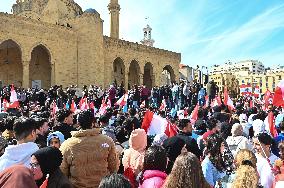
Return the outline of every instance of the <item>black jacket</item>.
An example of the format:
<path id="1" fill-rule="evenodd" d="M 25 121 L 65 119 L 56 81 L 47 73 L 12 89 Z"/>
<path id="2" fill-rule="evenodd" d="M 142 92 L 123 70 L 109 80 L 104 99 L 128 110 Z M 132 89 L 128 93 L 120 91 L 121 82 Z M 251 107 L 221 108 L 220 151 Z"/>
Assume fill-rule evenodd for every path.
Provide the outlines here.
<path id="1" fill-rule="evenodd" d="M 64 135 L 64 139 L 67 140 L 69 138 L 71 138 L 71 131 L 76 131 L 76 129 L 71 126 L 73 125 L 68 125 L 64 123 L 62 123 L 57 126 L 53 127 L 53 131 L 59 131 Z"/>
<path id="2" fill-rule="evenodd" d="M 48 180 L 48 184 L 47 188 L 73 188 L 72 184 L 71 183 L 68 178 L 64 175 L 60 169 L 57 170 L 50 176 Z"/>
<path id="3" fill-rule="evenodd" d="M 192 139 L 192 135 L 189 131 L 188 133 L 181 132 L 177 134 L 177 138 L 178 137 L 184 140 L 186 145 L 186 149 L 190 152 L 196 155 L 199 160 L 202 155 L 202 152 L 201 151 L 198 147 L 196 140 L 193 137 Z"/>

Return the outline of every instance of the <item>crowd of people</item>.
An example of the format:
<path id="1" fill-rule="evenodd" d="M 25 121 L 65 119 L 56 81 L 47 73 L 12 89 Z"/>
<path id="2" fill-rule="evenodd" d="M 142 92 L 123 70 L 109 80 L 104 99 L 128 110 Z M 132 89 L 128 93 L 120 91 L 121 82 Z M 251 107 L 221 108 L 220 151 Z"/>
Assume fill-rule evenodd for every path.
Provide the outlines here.
<path id="1" fill-rule="evenodd" d="M 263 103 L 251 103 L 252 98 L 248 96 L 238 96 L 233 98 L 234 108 L 226 105 L 224 93 L 219 92 L 216 84 L 212 81 L 205 87 L 194 80 L 192 83 L 184 82 L 176 83 L 159 87 L 148 88 L 144 85 L 140 86 L 135 85 L 127 90 L 122 86 L 111 85 L 106 89 L 95 85 L 85 86 L 81 89 L 76 86 L 72 86 L 65 88 L 61 86 L 54 86 L 47 90 L 15 88 L 11 85 L 0 88 L 1 101 L 0 112 L 0 187 L 16 188 L 98 188 L 205 188 L 261 188 L 277 188 L 284 187 L 284 105 L 281 107 Z M 171 134 L 165 131 L 155 135 L 149 133 L 149 127 L 145 126 L 148 112 L 171 125 Z M 16 91 L 19 105 L 10 107 L 3 103 L 11 103 L 10 99 L 12 91 Z M 160 127 L 165 125 L 158 121 L 151 122 L 151 126 Z M 126 103 L 119 103 L 120 99 Z"/>

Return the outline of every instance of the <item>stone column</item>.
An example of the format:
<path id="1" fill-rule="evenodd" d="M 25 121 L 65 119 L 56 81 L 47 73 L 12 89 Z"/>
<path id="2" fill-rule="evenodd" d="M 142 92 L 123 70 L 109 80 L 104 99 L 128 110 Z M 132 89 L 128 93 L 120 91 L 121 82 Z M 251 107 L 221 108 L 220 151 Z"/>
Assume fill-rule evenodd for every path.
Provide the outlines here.
<path id="1" fill-rule="evenodd" d="M 144 74 L 142 73 L 140 73 L 140 85 L 144 84 Z"/>
<path id="2" fill-rule="evenodd" d="M 55 69 L 56 71 L 55 66 L 55 62 L 51 62 L 51 83 L 52 87 L 54 85 L 56 85 L 56 76 Z"/>
<path id="3" fill-rule="evenodd" d="M 31 86 L 30 81 L 29 69 L 29 65 L 30 61 L 25 61 L 27 60 L 23 61 L 22 60 L 23 72 L 23 82 L 22 87 L 27 88 Z"/>

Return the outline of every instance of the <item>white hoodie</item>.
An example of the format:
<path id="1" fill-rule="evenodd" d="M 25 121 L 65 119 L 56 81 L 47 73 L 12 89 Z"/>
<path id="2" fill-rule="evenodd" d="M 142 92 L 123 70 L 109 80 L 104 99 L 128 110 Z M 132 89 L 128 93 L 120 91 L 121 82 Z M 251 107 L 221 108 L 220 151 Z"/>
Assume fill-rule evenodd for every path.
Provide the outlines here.
<path id="1" fill-rule="evenodd" d="M 29 167 L 31 156 L 34 152 L 36 152 L 39 148 L 36 143 L 31 142 L 27 142 L 29 143 L 25 143 L 17 145 L 10 145 L 6 148 L 4 153 L 0 158 L 0 172 L 9 167 L 15 164 L 22 164 L 28 167 Z"/>

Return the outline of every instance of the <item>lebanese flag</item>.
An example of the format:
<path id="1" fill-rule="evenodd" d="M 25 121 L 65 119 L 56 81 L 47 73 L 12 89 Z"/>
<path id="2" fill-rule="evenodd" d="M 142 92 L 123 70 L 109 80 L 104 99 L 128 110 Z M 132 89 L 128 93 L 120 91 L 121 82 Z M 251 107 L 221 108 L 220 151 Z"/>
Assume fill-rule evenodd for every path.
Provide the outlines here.
<path id="1" fill-rule="evenodd" d="M 73 112 L 75 112 L 77 109 L 77 107 L 73 99 L 72 101 L 70 110 Z"/>
<path id="2" fill-rule="evenodd" d="M 268 121 L 270 133 L 272 136 L 273 137 L 275 138 L 277 135 L 277 131 L 275 127 L 275 121 L 274 117 L 273 112 L 269 112 L 268 115 Z"/>
<path id="3" fill-rule="evenodd" d="M 56 113 L 58 110 L 58 108 L 55 101 L 53 101 L 52 104 L 52 116 L 55 117 Z"/>
<path id="4" fill-rule="evenodd" d="M 255 86 L 254 91 L 254 97 L 258 98 L 260 95 L 260 90 L 259 86 Z"/>
<path id="5" fill-rule="evenodd" d="M 209 106 L 209 98 L 207 94 L 205 97 L 205 105 L 202 107 L 205 108 Z"/>
<path id="6" fill-rule="evenodd" d="M 198 115 L 199 105 L 197 104 L 191 114 L 191 123 L 195 123 L 196 119 L 197 121 L 198 116 L 196 115 Z"/>
<path id="7" fill-rule="evenodd" d="M 273 105 L 275 106 L 279 106 L 280 108 L 280 106 L 284 107 L 284 80 L 281 80 L 278 84 L 275 90 L 273 101 Z"/>
<path id="8" fill-rule="evenodd" d="M 127 102 L 128 98 L 128 94 L 127 93 L 123 95 L 115 104 L 115 105 L 123 107 L 121 106 L 124 106 Z"/>
<path id="9" fill-rule="evenodd" d="M 146 104 L 145 105 L 145 100 L 140 104 L 140 108 L 145 108 Z"/>
<path id="10" fill-rule="evenodd" d="M 165 133 L 168 137 L 175 136 L 177 133 L 177 126 L 173 124 L 170 124 L 166 119 L 161 117 L 162 116 L 157 115 L 152 112 L 148 110 L 147 110 L 144 117 L 142 124 L 142 127 L 148 135 L 155 135 Z"/>
<path id="11" fill-rule="evenodd" d="M 102 102 L 101 106 L 98 112 L 99 117 L 100 115 L 104 115 L 106 113 L 107 105 L 106 103 L 105 105 L 105 99 L 103 99 Z"/>
<path id="12" fill-rule="evenodd" d="M 223 93 L 224 97 L 224 104 L 227 105 L 229 96 L 228 94 L 227 87 L 225 87 L 224 90 L 224 95 Z"/>
<path id="13" fill-rule="evenodd" d="M 231 98 L 228 96 L 227 107 L 228 105 L 229 110 L 231 110 L 231 111 L 235 109 L 235 107 Z"/>
<path id="14" fill-rule="evenodd" d="M 220 97 L 217 97 L 214 99 L 213 100 L 211 103 L 212 108 L 213 107 L 216 106 L 220 106 L 222 104 L 221 101 Z"/>
<path id="15" fill-rule="evenodd" d="M 110 108 L 111 108 L 111 101 L 112 100 L 108 99 L 107 106 L 105 107 Z"/>
<path id="16" fill-rule="evenodd" d="M 8 107 L 9 108 L 18 108 L 20 106 L 19 103 L 18 99 L 17 98 L 17 94 L 15 90 L 14 89 L 14 85 L 12 84 L 11 88 L 10 103 Z"/>
<path id="17" fill-rule="evenodd" d="M 241 95 L 245 95 L 246 91 L 247 85 L 243 84 L 241 85 L 240 86 L 240 91 Z"/>
<path id="18" fill-rule="evenodd" d="M 90 110 L 91 109 L 94 109 L 95 108 L 93 100 L 89 105 Z"/>
<path id="19" fill-rule="evenodd" d="M 273 100 L 272 95 L 272 94 L 267 88 L 267 91 L 265 93 L 263 98 L 264 102 L 264 108 L 266 109 L 268 105 L 269 105 L 271 100 Z"/>
<path id="20" fill-rule="evenodd" d="M 233 102 L 228 94 L 227 87 L 225 87 L 224 92 L 224 104 L 227 105 L 230 110 L 236 109 L 235 108 Z"/>
<path id="21" fill-rule="evenodd" d="M 165 110 L 166 106 L 166 102 L 165 99 L 163 99 L 159 109 L 161 111 Z"/>

